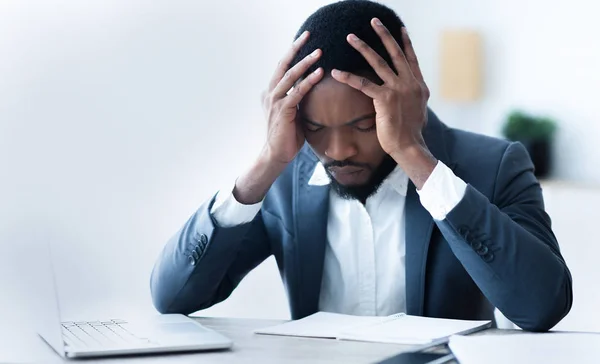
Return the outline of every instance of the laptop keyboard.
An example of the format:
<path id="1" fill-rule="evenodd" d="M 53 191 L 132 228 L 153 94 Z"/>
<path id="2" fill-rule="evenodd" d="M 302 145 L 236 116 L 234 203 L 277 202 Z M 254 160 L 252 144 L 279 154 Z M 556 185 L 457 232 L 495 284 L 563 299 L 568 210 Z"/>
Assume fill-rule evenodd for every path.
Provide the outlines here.
<path id="1" fill-rule="evenodd" d="M 75 349 L 79 348 L 102 347 L 129 347 L 152 346 L 157 344 L 146 338 L 137 336 L 128 329 L 129 324 L 125 321 L 121 320 L 110 320 L 106 321 L 78 322 L 63 322 L 62 327 L 63 339 L 67 347 Z"/>

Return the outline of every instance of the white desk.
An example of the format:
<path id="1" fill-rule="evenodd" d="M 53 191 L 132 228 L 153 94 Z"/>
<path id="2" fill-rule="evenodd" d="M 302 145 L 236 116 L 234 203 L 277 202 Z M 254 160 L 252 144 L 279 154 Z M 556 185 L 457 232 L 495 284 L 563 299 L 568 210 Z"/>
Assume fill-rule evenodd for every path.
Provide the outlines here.
<path id="1" fill-rule="evenodd" d="M 233 319 L 216 318 L 198 318 L 199 322 L 224 334 L 234 341 L 233 349 L 227 351 L 145 356 L 141 357 L 116 358 L 85 360 L 85 363 L 148 363 L 152 364 L 165 363 L 205 363 L 209 364 L 250 363 L 256 364 L 283 363 L 373 363 L 409 349 L 411 346 L 339 341 L 334 340 L 284 337 L 256 335 L 252 333 L 254 329 L 277 324 L 283 321 L 268 320 Z M 43 363 L 60 363 L 64 361 L 38 338 L 29 337 L 28 340 L 35 344 L 35 353 L 28 353 L 30 358 L 35 354 L 36 362 Z M 490 329 L 479 334 L 517 334 L 522 331 Z M 65 360 L 65 362 L 73 363 L 75 361 Z"/>

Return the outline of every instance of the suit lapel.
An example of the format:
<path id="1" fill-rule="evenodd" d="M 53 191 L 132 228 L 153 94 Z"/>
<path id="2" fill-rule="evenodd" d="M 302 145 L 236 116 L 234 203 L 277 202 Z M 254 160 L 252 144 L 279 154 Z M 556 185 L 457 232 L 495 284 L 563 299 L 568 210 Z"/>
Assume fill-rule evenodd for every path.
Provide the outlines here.
<path id="1" fill-rule="evenodd" d="M 424 308 L 427 256 L 434 225 L 434 221 L 431 215 L 421 204 L 415 185 L 411 181 L 407 192 L 405 212 L 406 266 L 406 283 L 407 313 L 413 315 L 424 315 Z M 429 109 L 428 124 L 423 133 L 426 144 L 433 155 L 440 161 L 453 170 L 455 166 L 454 163 L 449 159 L 443 135 L 446 126 L 442 124 L 434 113 Z"/>
<path id="2" fill-rule="evenodd" d="M 421 204 L 415 186 L 410 182 L 406 199 L 405 224 L 406 254 L 405 258 L 406 266 L 406 300 L 407 313 L 413 315 L 423 315 L 426 261 L 429 244 L 434 223 L 433 219 L 429 213 Z"/>
<path id="3" fill-rule="evenodd" d="M 303 317 L 318 311 L 318 307 L 323 269 L 325 249 L 327 238 L 327 226 L 329 203 L 329 186 L 312 186 L 308 183 L 317 161 L 308 156 L 313 153 L 305 149 L 302 154 L 296 169 L 294 199 L 296 245 L 298 259 L 296 262 L 298 295 L 295 307 L 295 318 Z"/>

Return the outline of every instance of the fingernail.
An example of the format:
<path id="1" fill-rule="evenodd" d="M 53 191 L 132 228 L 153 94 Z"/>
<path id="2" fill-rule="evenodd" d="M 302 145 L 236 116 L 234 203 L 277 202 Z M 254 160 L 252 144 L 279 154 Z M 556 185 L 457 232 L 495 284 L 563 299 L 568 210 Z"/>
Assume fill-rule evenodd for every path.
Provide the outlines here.
<path id="1" fill-rule="evenodd" d="M 315 75 L 319 75 L 322 71 L 322 68 L 318 67 L 320 68 L 317 68 L 314 72 Z"/>
<path id="2" fill-rule="evenodd" d="M 342 73 L 339 70 L 335 69 L 334 68 L 331 72 L 333 76 L 338 76 Z"/>
<path id="3" fill-rule="evenodd" d="M 374 18 L 374 23 L 378 26 L 383 26 L 382 22 L 377 18 Z"/>
<path id="4" fill-rule="evenodd" d="M 311 57 L 317 57 L 319 53 L 319 49 L 314 50 L 311 54 Z"/>
<path id="5" fill-rule="evenodd" d="M 306 38 L 307 34 L 308 36 L 308 31 L 305 30 L 302 34 L 300 38 L 302 39 Z"/>
<path id="6" fill-rule="evenodd" d="M 295 44 L 297 44 L 305 40 L 307 32 L 308 31 L 305 31 L 299 35 L 294 41 Z"/>
<path id="7" fill-rule="evenodd" d="M 353 41 L 357 41 L 359 40 L 357 36 L 353 34 L 349 34 L 349 39 Z"/>

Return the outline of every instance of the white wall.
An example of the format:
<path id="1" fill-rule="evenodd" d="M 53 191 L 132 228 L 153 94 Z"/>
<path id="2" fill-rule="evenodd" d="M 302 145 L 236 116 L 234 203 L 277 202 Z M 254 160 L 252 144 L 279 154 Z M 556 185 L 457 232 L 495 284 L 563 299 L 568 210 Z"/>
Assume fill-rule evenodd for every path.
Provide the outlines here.
<path id="1" fill-rule="evenodd" d="M 87 311 L 111 311 L 123 305 L 141 310 L 151 310 L 148 282 L 150 269 L 162 246 L 200 204 L 221 186 L 230 183 L 260 149 L 265 131 L 259 95 L 303 19 L 324 1 L 232 1 L 15 1 L 0 1 L 0 287 L 3 304 L 20 310 L 2 311 L 0 315 L 15 318 L 32 299 L 25 277 L 33 275 L 31 255 L 37 253 L 30 231 L 43 231 L 56 247 L 60 295 L 67 297 L 66 314 L 74 314 L 77 307 Z M 235 294 L 241 297 L 213 310 L 213 314 L 284 317 L 289 315 L 280 280 L 272 262 L 252 274 L 254 278 Z"/>
<path id="2" fill-rule="evenodd" d="M 147 283 L 151 267 L 164 243 L 199 205 L 223 184 L 230 183 L 249 162 L 263 141 L 265 128 L 258 96 L 301 22 L 316 8 L 330 1 L 137 1 L 12 1 L 0 1 L 0 298 L 0 320 L 26 319 L 32 297 L 28 283 L 38 274 L 32 264 L 40 234 L 52 242 L 58 255 L 58 277 L 67 316 L 97 311 L 108 314 L 121 310 L 152 311 Z M 517 6 L 516 2 L 431 1 L 427 2 L 388 1 L 407 22 L 433 94 L 432 105 L 451 124 L 493 134 L 507 107 L 518 104 L 553 113 L 563 121 L 558 170 L 560 176 L 597 181 L 600 177 L 593 165 L 595 133 L 593 91 L 599 74 L 593 72 L 599 54 L 585 25 L 592 12 L 574 8 L 580 0 L 562 6 L 536 1 Z M 435 96 L 437 31 L 444 25 L 471 25 L 483 28 L 488 44 L 488 94 L 481 104 L 467 107 L 445 104 Z M 216 315 L 286 318 L 290 312 L 272 259 L 251 274 L 229 301 L 204 313 Z M 574 134 L 584 139 L 571 144 Z M 539 20 L 526 19 L 538 13 Z"/>
<path id="3" fill-rule="evenodd" d="M 600 149 L 596 146 L 600 133 L 600 104 L 597 99 L 597 89 L 600 84 L 600 45 L 597 41 L 597 18 L 596 3 L 588 0 L 556 1 L 532 0 L 476 0 L 429 0 L 425 1 L 397 1 L 396 9 L 404 19 L 417 51 L 425 77 L 432 90 L 431 104 L 444 120 L 451 125 L 497 136 L 504 118 L 513 107 L 521 107 L 533 112 L 546 113 L 560 121 L 556 150 L 556 178 L 578 180 L 594 183 L 600 183 L 600 170 L 596 167 L 600 159 Z M 482 100 L 473 104 L 457 104 L 443 101 L 437 91 L 439 71 L 438 56 L 440 31 L 447 27 L 464 27 L 480 30 L 485 44 L 485 94 Z"/>
<path id="4" fill-rule="evenodd" d="M 561 245 L 561 251 L 572 274 L 574 299 L 570 314 L 557 325 L 556 330 L 596 331 L 600 331 L 600 313 L 597 306 L 600 302 L 600 272 L 598 261 L 600 254 L 600 246 L 596 238 L 598 225 L 596 207 L 600 202 L 600 188 L 570 183 L 549 182 L 543 184 L 544 194 L 548 212 L 553 217 L 553 229 Z"/>

